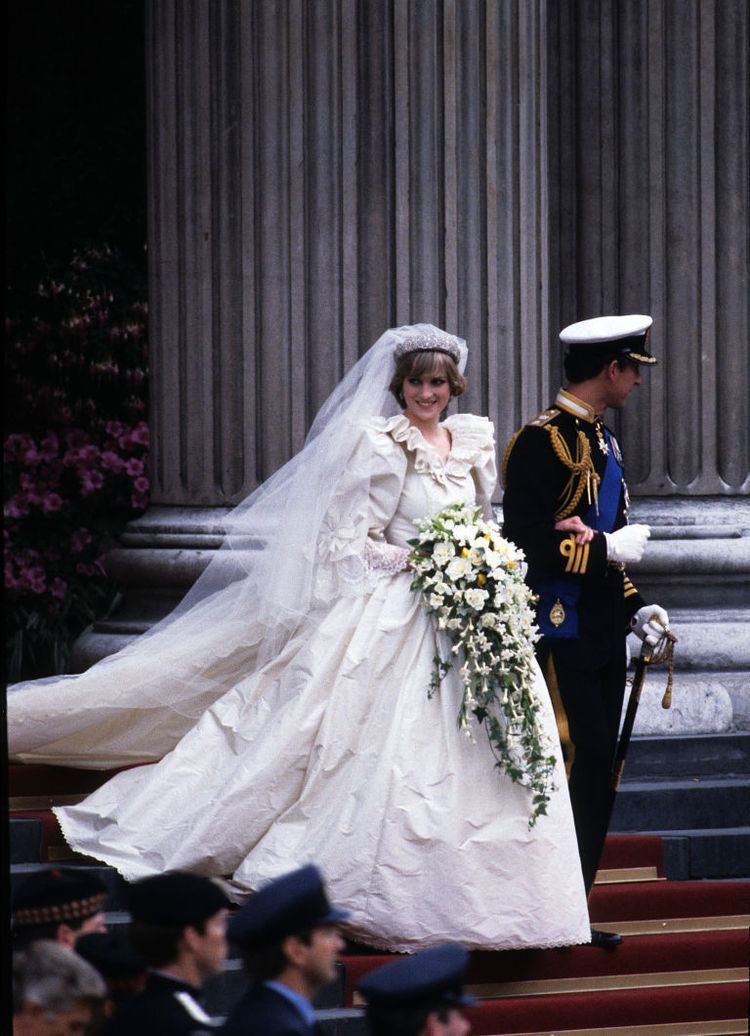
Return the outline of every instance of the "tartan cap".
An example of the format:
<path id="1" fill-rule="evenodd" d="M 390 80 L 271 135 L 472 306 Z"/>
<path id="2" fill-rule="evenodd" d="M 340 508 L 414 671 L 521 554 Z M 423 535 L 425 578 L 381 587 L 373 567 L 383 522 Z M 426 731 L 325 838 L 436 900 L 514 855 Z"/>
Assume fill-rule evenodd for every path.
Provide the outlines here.
<path id="1" fill-rule="evenodd" d="M 83 920 L 104 910 L 107 897 L 106 886 L 96 875 L 84 869 L 53 868 L 38 871 L 30 875 L 17 890 L 12 906 L 12 919 L 14 926 L 37 925 Z"/>

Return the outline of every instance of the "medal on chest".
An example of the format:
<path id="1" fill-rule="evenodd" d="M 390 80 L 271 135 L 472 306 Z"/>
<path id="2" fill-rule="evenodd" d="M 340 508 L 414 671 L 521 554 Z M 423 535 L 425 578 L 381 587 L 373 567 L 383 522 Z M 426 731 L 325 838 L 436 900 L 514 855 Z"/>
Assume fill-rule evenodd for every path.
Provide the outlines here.
<path id="1" fill-rule="evenodd" d="M 559 598 L 557 598 L 550 611 L 549 616 L 549 620 L 553 626 L 558 627 L 564 623 L 566 615 L 564 608 Z"/>
<path id="2" fill-rule="evenodd" d="M 601 423 L 597 422 L 595 425 L 595 431 L 597 439 L 597 444 L 600 451 L 605 456 L 609 454 L 609 447 Z"/>
<path id="3" fill-rule="evenodd" d="M 620 467 L 624 466 L 621 451 L 617 439 L 610 432 L 609 438 L 614 457 Z"/>

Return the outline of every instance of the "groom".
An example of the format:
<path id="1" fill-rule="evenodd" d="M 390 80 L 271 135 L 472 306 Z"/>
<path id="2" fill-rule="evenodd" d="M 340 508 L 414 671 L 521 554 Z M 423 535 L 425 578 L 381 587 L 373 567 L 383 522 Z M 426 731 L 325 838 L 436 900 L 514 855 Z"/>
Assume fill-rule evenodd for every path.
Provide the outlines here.
<path id="1" fill-rule="evenodd" d="M 669 617 L 658 605 L 646 605 L 625 571 L 625 565 L 641 560 L 650 531 L 646 525 L 627 525 L 629 500 L 619 443 L 601 418 L 607 408 L 620 409 L 641 380 L 641 372 L 658 362 L 647 349 L 651 317 L 629 314 L 585 320 L 565 328 L 559 337 L 568 350 L 563 361 L 568 385 L 559 391 L 552 407 L 537 416 L 512 437 L 504 455 L 504 533 L 525 551 L 528 564 L 527 582 L 538 596 L 537 621 L 542 636 L 536 650 L 555 710 L 565 762 L 585 885 L 588 894 L 594 882 L 610 818 L 612 770 L 622 709 L 626 670 L 625 638 L 629 629 L 655 645 Z M 623 940 L 619 934 L 592 930 L 592 944 L 611 949 Z"/>

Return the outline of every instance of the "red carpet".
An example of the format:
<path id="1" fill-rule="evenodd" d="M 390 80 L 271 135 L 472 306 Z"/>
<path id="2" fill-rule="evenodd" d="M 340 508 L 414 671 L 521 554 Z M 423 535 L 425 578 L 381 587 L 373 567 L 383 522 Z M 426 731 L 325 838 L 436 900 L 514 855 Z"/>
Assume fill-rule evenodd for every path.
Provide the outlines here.
<path id="1" fill-rule="evenodd" d="M 671 1025 L 669 1036 L 680 1032 L 680 1025 L 690 1026 L 689 1033 L 747 1032 L 750 890 L 749 881 L 664 881 L 663 876 L 663 843 L 659 837 L 621 835 L 608 837 L 597 882 L 590 899 L 592 923 L 624 933 L 623 945 L 611 952 L 590 947 L 474 953 L 466 983 L 479 1001 L 469 1012 L 475 1035 L 524 1034 L 559 1036 L 581 1030 L 609 1033 L 621 1027 Z M 13 765 L 10 769 L 11 815 L 35 817 L 42 821 L 42 859 L 59 860 L 72 856 L 48 807 L 59 799 L 83 795 L 101 785 L 112 773 L 54 767 Z M 345 1004 L 356 1002 L 354 987 L 365 973 L 391 958 L 362 946 L 351 945 L 345 957 Z"/>
<path id="2" fill-rule="evenodd" d="M 615 1027 L 747 1018 L 748 982 L 736 982 L 726 984 L 659 989 L 615 991 L 536 998 L 513 998 L 482 1003 L 466 1012 L 472 1023 L 474 1036 L 536 1032 L 558 1034 L 567 1030 L 599 1028 L 604 1034 Z"/>
<path id="3" fill-rule="evenodd" d="M 606 1033 L 646 1026 L 651 1036 L 655 1026 L 669 1027 L 658 1031 L 669 1036 L 747 1032 L 750 899 L 750 881 L 675 881 L 655 880 L 663 870 L 663 849 L 660 838 L 648 836 L 610 836 L 600 870 L 608 883 L 595 886 L 590 900 L 593 920 L 610 922 L 612 930 L 646 929 L 650 934 L 626 934 L 622 945 L 612 952 L 589 947 L 473 953 L 466 985 L 480 1001 L 468 1013 L 476 1036 L 497 1036 L 517 1033 L 538 1036 L 563 1036 L 567 1032 Z M 346 1004 L 358 1003 L 354 988 L 364 974 L 390 957 L 354 946 L 346 958 Z M 633 881 L 631 873 L 652 868 L 653 881 Z M 615 870 L 625 876 L 618 882 Z"/>

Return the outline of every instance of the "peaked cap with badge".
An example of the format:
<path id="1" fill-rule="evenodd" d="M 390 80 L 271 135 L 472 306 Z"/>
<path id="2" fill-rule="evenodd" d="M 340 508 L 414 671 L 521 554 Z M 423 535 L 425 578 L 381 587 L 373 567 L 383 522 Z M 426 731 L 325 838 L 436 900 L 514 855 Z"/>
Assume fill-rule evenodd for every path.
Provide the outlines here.
<path id="1" fill-rule="evenodd" d="M 231 920 L 228 929 L 228 937 L 247 955 L 263 957 L 274 946 L 290 936 L 300 935 L 313 929 L 334 925 L 350 916 L 348 911 L 335 908 L 328 900 L 322 875 L 316 865 L 308 864 L 269 882 L 252 894 Z M 293 1003 L 283 992 L 283 983 L 254 981 L 229 1014 L 223 1031 L 229 1036 L 269 1036 L 273 1033 L 283 1033 L 289 1036 L 312 1036 L 320 1031 L 315 1022 L 313 1006 L 304 998 L 296 996 Z M 300 1007 L 299 999 L 306 1001 Z"/>
<path id="2" fill-rule="evenodd" d="M 468 1006 L 474 1003 L 474 998 L 464 993 L 463 983 L 469 960 L 469 952 L 457 943 L 446 943 L 389 963 L 370 972 L 358 983 L 357 990 L 367 1002 L 368 1007 L 380 1010 L 400 1010 L 433 1009 Z"/>
<path id="3" fill-rule="evenodd" d="M 267 883 L 249 897 L 247 901 L 231 919 L 228 928 L 228 938 L 245 949 L 256 949 L 278 941 L 290 935 L 314 928 L 335 924 L 349 917 L 349 911 L 334 908 L 328 900 L 322 875 L 315 865 L 309 864 Z"/>
<path id="4" fill-rule="evenodd" d="M 607 773 L 609 751 L 614 752 L 625 681 L 625 639 L 630 619 L 645 603 L 622 566 L 609 561 L 606 536 L 627 525 L 629 501 L 621 449 L 614 434 L 587 402 L 575 395 L 575 385 L 559 391 L 551 407 L 532 419 L 510 439 L 503 458 L 504 534 L 524 550 L 528 566 L 526 581 L 537 596 L 537 621 L 542 637 L 536 652 L 553 700 L 568 774 L 586 888 L 593 882 L 609 816 Z M 570 324 L 559 337 L 572 356 L 585 353 L 604 362 L 618 358 L 649 367 L 657 362 L 647 346 L 652 317 L 641 314 L 599 317 Z M 576 517 L 596 532 L 589 542 L 577 543 L 574 530 L 556 530 L 555 523 Z M 586 801 L 579 809 L 576 794 Z M 580 674 L 592 673 L 590 681 Z"/>
<path id="5" fill-rule="evenodd" d="M 572 351 L 582 350 L 595 351 L 620 357 L 642 365 L 654 365 L 659 361 L 648 352 L 647 342 L 653 319 L 643 313 L 618 316 L 606 316 L 580 321 L 566 327 L 560 334 L 560 341 Z"/>

